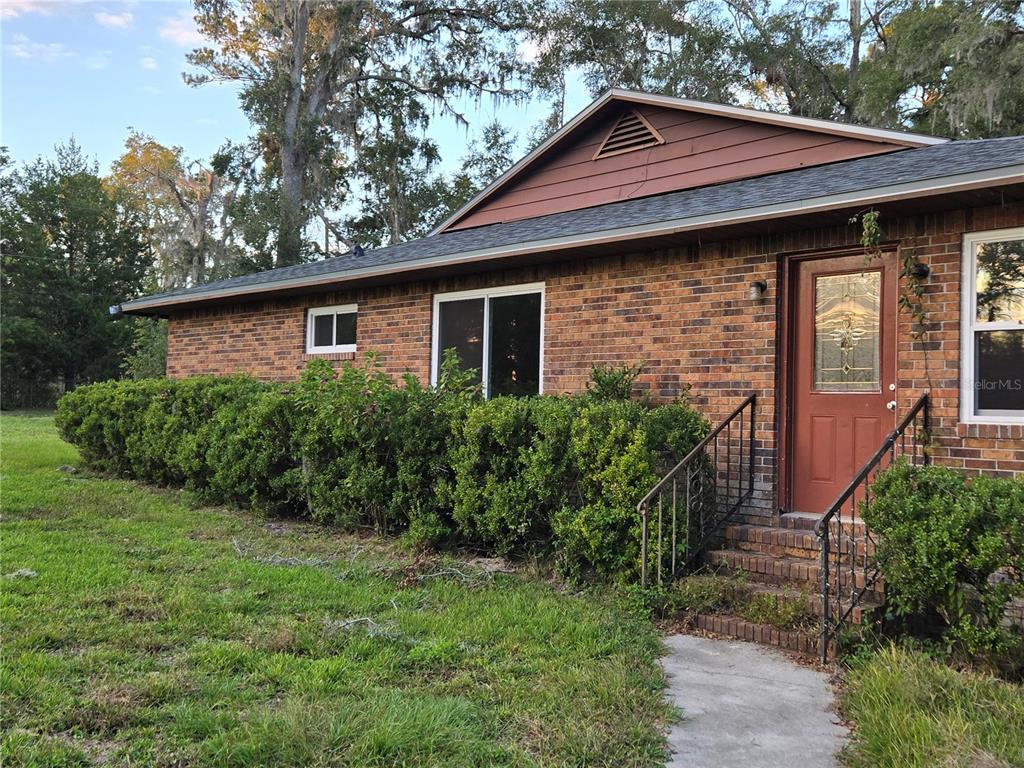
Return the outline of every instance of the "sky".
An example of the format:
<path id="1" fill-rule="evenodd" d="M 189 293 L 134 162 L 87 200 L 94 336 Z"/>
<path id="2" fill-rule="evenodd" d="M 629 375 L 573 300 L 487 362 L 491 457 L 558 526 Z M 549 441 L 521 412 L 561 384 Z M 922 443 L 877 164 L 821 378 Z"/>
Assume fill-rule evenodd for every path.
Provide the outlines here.
<path id="1" fill-rule="evenodd" d="M 251 129 L 239 106 L 235 85 L 211 84 L 196 88 L 185 85 L 181 74 L 188 69 L 185 54 L 204 42 L 194 26 L 191 3 L 177 0 L 141 0 L 137 2 L 85 2 L 73 0 L 0 0 L 0 145 L 7 147 L 15 161 L 24 162 L 52 153 L 54 146 L 73 137 L 89 157 L 95 158 L 104 174 L 121 153 L 130 127 L 143 132 L 165 145 L 183 147 L 188 158 L 206 159 L 227 140 L 240 141 Z M 487 98 L 480 104 L 462 104 L 470 125 L 469 133 L 446 118 L 436 120 L 429 131 L 441 149 L 443 171 L 453 170 L 476 131 L 495 118 L 519 131 L 522 147 L 529 129 L 546 114 L 546 107 L 538 102 L 523 106 L 494 106 Z M 570 89 L 566 118 L 583 108 L 590 101 L 582 86 Z"/>

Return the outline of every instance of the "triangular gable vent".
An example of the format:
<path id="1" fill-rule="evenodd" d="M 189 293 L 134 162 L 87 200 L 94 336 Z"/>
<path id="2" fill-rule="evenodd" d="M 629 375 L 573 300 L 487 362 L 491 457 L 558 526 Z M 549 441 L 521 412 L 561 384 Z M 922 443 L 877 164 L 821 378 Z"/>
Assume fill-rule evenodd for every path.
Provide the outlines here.
<path id="1" fill-rule="evenodd" d="M 620 117 L 593 157 L 594 160 L 662 144 L 665 140 L 658 131 L 640 114 L 633 110 L 629 110 Z"/>

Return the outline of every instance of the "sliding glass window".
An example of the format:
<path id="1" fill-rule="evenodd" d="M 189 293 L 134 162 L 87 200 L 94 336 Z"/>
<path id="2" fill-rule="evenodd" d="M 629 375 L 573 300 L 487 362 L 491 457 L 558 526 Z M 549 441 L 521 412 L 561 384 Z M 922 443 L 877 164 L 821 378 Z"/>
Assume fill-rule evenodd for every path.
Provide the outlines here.
<path id="1" fill-rule="evenodd" d="M 445 351 L 451 349 L 457 353 L 463 369 L 476 371 L 476 382 L 483 384 L 485 397 L 539 394 L 542 390 L 543 283 L 480 291 L 436 295 L 434 310 L 434 342 L 432 380 L 436 382 Z"/>

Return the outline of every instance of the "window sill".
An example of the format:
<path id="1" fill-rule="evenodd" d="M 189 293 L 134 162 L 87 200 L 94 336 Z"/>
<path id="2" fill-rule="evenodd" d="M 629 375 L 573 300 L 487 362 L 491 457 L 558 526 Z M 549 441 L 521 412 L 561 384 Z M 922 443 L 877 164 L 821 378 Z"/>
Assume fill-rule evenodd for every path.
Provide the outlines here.
<path id="1" fill-rule="evenodd" d="M 331 361 L 337 361 L 354 360 L 357 352 L 351 351 L 349 352 L 333 352 L 311 353 L 303 353 L 300 359 L 304 362 L 316 359 Z"/>

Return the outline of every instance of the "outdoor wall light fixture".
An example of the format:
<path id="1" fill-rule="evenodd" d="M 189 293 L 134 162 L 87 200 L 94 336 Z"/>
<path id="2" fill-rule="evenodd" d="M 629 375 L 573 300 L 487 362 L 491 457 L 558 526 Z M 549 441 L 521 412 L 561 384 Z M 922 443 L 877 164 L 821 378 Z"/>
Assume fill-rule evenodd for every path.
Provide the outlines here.
<path id="1" fill-rule="evenodd" d="M 913 278 L 922 279 L 928 277 L 930 273 L 930 268 L 926 263 L 916 262 L 910 268 L 909 273 Z"/>
<path id="2" fill-rule="evenodd" d="M 767 282 L 758 280 L 751 283 L 749 288 L 748 295 L 749 299 L 754 300 L 760 300 L 764 295 L 768 287 Z"/>

